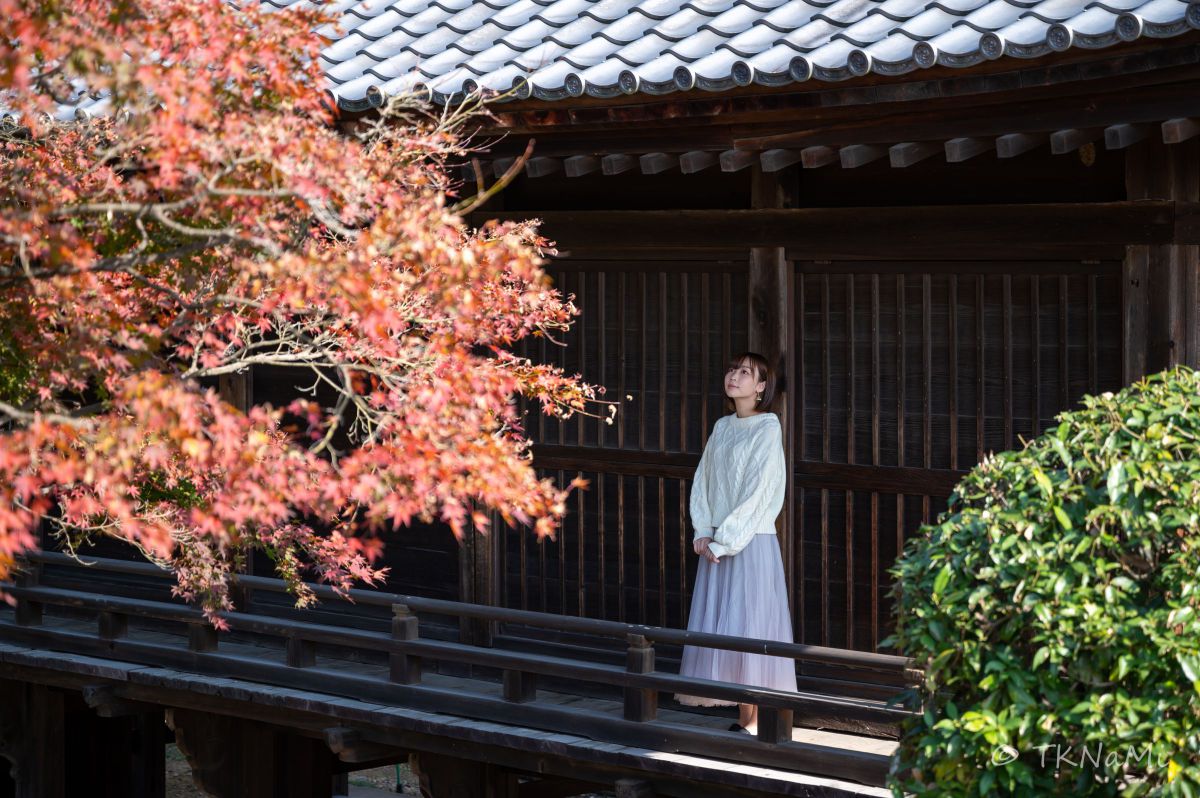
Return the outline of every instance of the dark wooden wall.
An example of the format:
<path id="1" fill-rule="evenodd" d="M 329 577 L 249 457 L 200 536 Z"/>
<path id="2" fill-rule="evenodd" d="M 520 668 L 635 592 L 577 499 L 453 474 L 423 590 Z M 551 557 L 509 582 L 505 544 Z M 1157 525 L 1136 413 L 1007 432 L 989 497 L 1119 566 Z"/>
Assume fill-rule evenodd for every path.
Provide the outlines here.
<path id="1" fill-rule="evenodd" d="M 746 348 L 746 262 L 594 260 L 557 263 L 551 271 L 559 288 L 575 297 L 582 314 L 560 347 L 543 340 L 525 349 L 528 355 L 607 387 L 607 398 L 621 405 L 614 424 L 579 415 L 563 423 L 535 412 L 526 417 L 540 471 L 562 483 L 581 473 L 592 485 L 571 497 L 568 516 L 556 540 L 535 541 L 525 529 L 508 529 L 502 537 L 503 601 L 506 606 L 641 623 L 676 626 L 686 625 L 687 599 L 696 568 L 686 510 L 688 483 L 713 424 L 725 411 L 721 378 L 730 355 Z"/>
<path id="2" fill-rule="evenodd" d="M 955 482 L 987 452 L 1017 448 L 1049 426 L 1057 413 L 1075 403 L 1082 394 L 1120 387 L 1120 262 L 963 261 L 959 262 L 889 262 L 797 263 L 796 351 L 801 389 L 793 395 L 794 498 L 797 518 L 793 596 L 798 638 L 808 643 L 875 650 L 891 628 L 888 569 L 909 535 L 941 514 Z"/>

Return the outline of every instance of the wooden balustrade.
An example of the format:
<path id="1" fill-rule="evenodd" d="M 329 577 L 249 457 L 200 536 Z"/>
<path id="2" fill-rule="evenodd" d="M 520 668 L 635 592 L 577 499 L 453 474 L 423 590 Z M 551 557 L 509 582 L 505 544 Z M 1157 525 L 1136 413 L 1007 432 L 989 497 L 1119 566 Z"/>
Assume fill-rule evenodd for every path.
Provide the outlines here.
<path id="1" fill-rule="evenodd" d="M 339 676 L 318 666 L 318 649 L 331 647 L 387 654 L 389 684 L 420 689 L 425 660 L 499 672 L 504 704 L 536 705 L 538 677 L 593 683 L 618 689 L 623 696 L 623 720 L 641 725 L 657 719 L 659 692 L 683 693 L 759 706 L 758 743 L 770 746 L 788 744 L 795 715 L 831 717 L 892 727 L 911 711 L 876 701 L 815 693 L 792 693 L 684 677 L 655 670 L 655 642 L 681 643 L 809 660 L 847 667 L 908 670 L 909 663 L 901 657 L 698 633 L 397 595 L 357 589 L 351 593 L 356 603 L 388 607 L 392 612 L 389 632 L 339 627 L 240 612 L 227 613 L 222 616 L 231 631 L 280 638 L 285 645 L 285 667 L 300 672 L 316 670 L 331 688 L 352 695 L 365 685 L 363 676 Z M 187 648 L 195 663 L 212 656 L 223 662 L 218 635 L 199 610 L 180 604 L 73 591 L 42 584 L 36 568 L 29 568 L 17 584 L 5 587 L 17 601 L 17 624 L 37 626 L 46 604 L 95 613 L 98 626 L 97 637 L 113 650 L 123 649 L 122 657 L 159 664 L 172 664 L 172 658 L 155 646 L 129 639 L 130 618 L 181 623 L 187 627 Z M 519 652 L 420 638 L 418 610 L 447 615 L 536 625 L 545 628 L 623 637 L 627 645 L 625 667 L 550 656 L 529 656 Z M 164 578 L 166 573 L 147 563 L 96 560 L 91 569 Z M 279 580 L 242 576 L 238 579 L 249 594 L 255 591 L 283 592 L 287 590 Z M 262 665 L 251 667 L 240 658 L 229 657 L 235 673 L 244 669 L 246 678 L 261 680 L 275 669 Z M 62 554 L 43 553 L 32 556 L 37 564 L 74 565 L 76 561 Z M 333 592 L 326 586 L 312 585 L 319 595 Z"/>
<path id="2" fill-rule="evenodd" d="M 357 605 L 391 608 L 395 605 L 403 605 L 411 611 L 521 625 L 562 632 L 580 633 L 623 640 L 633 633 L 653 642 L 678 645 L 689 645 L 785 657 L 799 661 L 842 668 L 903 674 L 909 681 L 920 676 L 910 660 L 900 656 L 811 645 L 788 643 L 697 632 L 681 629 L 624 623 L 397 594 L 367 589 L 350 589 L 345 595 Z M 168 579 L 168 573 L 150 563 L 91 558 L 92 568 L 109 572 Z M 280 580 L 263 577 L 238 575 L 238 583 L 245 590 L 287 594 L 287 586 Z M 78 566 L 78 562 L 68 555 L 50 552 L 29 555 L 30 562 L 46 565 Z M 345 598 L 328 585 L 310 584 L 309 588 L 320 600 L 339 601 Z"/>

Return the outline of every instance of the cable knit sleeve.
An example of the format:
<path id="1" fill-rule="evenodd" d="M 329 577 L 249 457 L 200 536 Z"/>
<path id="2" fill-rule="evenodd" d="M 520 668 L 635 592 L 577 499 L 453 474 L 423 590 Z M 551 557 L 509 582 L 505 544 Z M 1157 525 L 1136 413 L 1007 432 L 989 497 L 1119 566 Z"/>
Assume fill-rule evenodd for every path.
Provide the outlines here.
<path id="1" fill-rule="evenodd" d="M 737 503 L 717 528 L 710 549 L 717 557 L 735 555 L 751 542 L 755 534 L 766 530 L 758 528 L 769 524 L 773 532 L 775 520 L 782 508 L 786 484 L 786 471 L 780 423 L 776 419 L 763 424 L 763 428 L 756 436 L 749 460 L 746 465 L 738 495 Z"/>
<path id="2" fill-rule="evenodd" d="M 710 476 L 712 443 L 716 432 L 716 425 L 704 448 L 693 478 L 689 502 L 689 513 L 694 529 L 694 539 L 705 537 L 713 537 L 715 528 L 708 493 L 708 481 Z M 718 419 L 717 426 L 722 422 Z"/>

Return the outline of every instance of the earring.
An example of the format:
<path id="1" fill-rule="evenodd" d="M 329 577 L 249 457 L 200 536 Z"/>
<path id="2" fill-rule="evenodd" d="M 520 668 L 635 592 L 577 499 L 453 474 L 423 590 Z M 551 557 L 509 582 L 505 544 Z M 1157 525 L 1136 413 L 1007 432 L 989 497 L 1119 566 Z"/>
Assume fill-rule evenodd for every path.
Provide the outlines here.
<path id="1" fill-rule="evenodd" d="M 758 393 L 756 399 L 757 401 L 761 401 L 762 399 L 762 393 Z"/>

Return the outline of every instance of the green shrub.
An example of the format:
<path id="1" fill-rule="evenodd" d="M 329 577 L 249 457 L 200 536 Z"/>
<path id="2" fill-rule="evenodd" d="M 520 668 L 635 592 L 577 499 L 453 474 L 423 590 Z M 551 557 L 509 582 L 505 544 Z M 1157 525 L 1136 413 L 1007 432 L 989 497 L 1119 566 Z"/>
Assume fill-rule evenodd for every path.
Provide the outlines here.
<path id="1" fill-rule="evenodd" d="M 946 796 L 1018 795 L 1023 796 L 1200 795 L 1200 375 L 1181 369 L 1149 378 L 1118 393 L 1085 398 L 1082 409 L 1060 415 L 1060 424 L 1019 451 L 989 457 L 961 481 L 944 516 L 912 539 L 894 568 L 898 631 L 890 642 L 925 668 L 926 680 L 917 692 L 925 712 L 906 725 L 893 769 L 892 790 Z"/>

